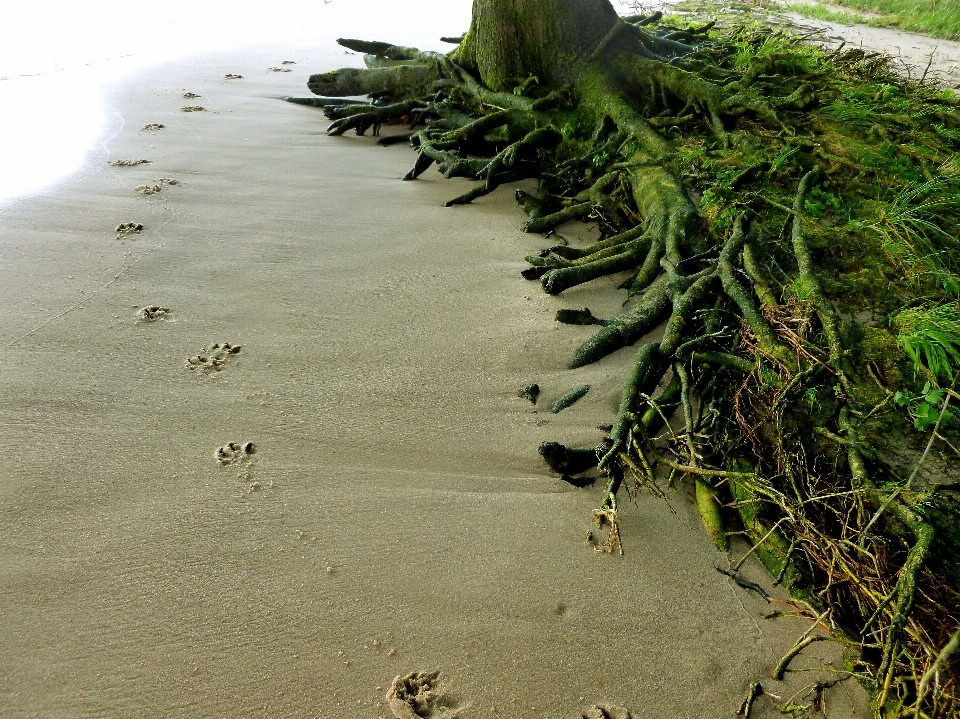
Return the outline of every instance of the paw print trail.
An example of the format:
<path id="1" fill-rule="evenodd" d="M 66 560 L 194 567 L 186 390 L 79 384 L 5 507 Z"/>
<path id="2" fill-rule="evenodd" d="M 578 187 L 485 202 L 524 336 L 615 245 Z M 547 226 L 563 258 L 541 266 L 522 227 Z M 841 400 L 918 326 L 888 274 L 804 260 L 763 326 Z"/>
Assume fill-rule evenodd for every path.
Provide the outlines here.
<path id="1" fill-rule="evenodd" d="M 230 357 L 237 354 L 241 351 L 241 346 L 228 343 L 216 343 L 211 348 L 209 352 L 205 349 L 200 354 L 189 357 L 185 360 L 184 368 L 190 371 L 200 372 L 221 371 Z"/>

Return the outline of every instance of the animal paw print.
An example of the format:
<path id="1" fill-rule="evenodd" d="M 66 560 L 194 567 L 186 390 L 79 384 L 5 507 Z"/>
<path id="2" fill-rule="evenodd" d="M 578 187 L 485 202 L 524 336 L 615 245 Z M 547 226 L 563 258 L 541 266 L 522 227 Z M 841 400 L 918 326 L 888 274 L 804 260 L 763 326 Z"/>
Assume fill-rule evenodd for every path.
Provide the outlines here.
<path id="1" fill-rule="evenodd" d="M 250 441 L 243 443 L 231 442 L 218 448 L 214 454 L 220 466 L 225 466 L 244 462 L 257 451 L 254 443 Z"/>
<path id="2" fill-rule="evenodd" d="M 297 63 L 294 61 L 289 60 L 285 60 L 280 63 L 283 65 L 292 65 Z"/>
<path id="3" fill-rule="evenodd" d="M 135 192 L 145 195 L 157 194 L 161 192 L 164 186 L 171 186 L 180 184 L 178 180 L 170 178 L 158 178 L 153 185 L 150 184 L 140 185 L 134 188 Z"/>
<path id="4" fill-rule="evenodd" d="M 140 321 L 151 322 L 168 315 L 173 311 L 168 308 L 156 305 L 150 305 L 140 309 L 137 314 L 137 319 Z"/>
<path id="5" fill-rule="evenodd" d="M 151 123 L 146 125 L 141 129 L 144 131 L 157 131 L 163 129 L 166 125 L 159 123 Z"/>
<path id="6" fill-rule="evenodd" d="M 243 77 L 242 75 L 236 74 L 226 74 L 223 78 L 229 80 L 236 79 L 242 79 Z"/>
<path id="7" fill-rule="evenodd" d="M 214 371 L 218 372 L 222 370 L 230 356 L 239 353 L 242 348 L 238 345 L 232 345 L 229 343 L 215 343 L 208 354 L 206 350 L 203 350 L 204 354 L 200 354 L 190 357 L 185 361 L 184 368 L 191 371 L 199 371 L 203 372 Z"/>
<path id="8" fill-rule="evenodd" d="M 420 671 L 396 676 L 385 698 L 390 709 L 395 717 L 402 718 L 435 716 L 440 717 L 448 717 L 459 716 L 463 708 L 454 697 L 444 693 L 439 682 L 440 671 Z M 397 654 L 392 648 L 386 655 L 391 656 Z"/>
<path id="9" fill-rule="evenodd" d="M 144 227 L 143 223 L 126 222 L 118 225 L 115 229 L 116 235 L 116 239 L 123 239 L 138 234 L 143 231 Z"/>
<path id="10" fill-rule="evenodd" d="M 292 71 L 288 68 L 274 67 L 269 67 L 268 70 L 270 72 L 290 72 Z"/>
<path id="11" fill-rule="evenodd" d="M 197 105 L 180 105 L 180 110 L 184 112 L 199 112 L 206 111 L 205 107 Z"/>
<path id="12" fill-rule="evenodd" d="M 188 99 L 193 99 L 201 97 L 201 95 L 191 92 L 188 91 L 183 93 L 182 97 Z"/>
<path id="13" fill-rule="evenodd" d="M 136 166 L 144 164 L 150 164 L 151 160 L 144 159 L 117 159 L 108 163 L 112 166 L 119 167 Z"/>
<path id="14" fill-rule="evenodd" d="M 201 354 L 195 356 L 189 357 L 185 362 L 184 368 L 193 371 L 202 371 L 206 370 L 221 371 L 225 363 L 225 359 Z"/>

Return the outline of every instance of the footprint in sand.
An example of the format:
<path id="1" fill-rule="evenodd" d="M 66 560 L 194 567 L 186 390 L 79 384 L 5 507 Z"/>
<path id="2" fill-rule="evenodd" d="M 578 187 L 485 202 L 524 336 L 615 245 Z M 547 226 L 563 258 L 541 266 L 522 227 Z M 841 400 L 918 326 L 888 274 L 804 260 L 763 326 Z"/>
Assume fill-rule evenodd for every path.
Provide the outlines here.
<path id="1" fill-rule="evenodd" d="M 205 107 L 197 105 L 180 105 L 180 110 L 184 112 L 199 112 L 206 111 Z"/>
<path id="2" fill-rule="evenodd" d="M 224 466 L 236 464 L 241 464 L 249 460 L 252 455 L 256 453 L 257 449 L 253 442 L 249 441 L 243 443 L 231 442 L 218 448 L 215 453 L 215 458 L 220 466 Z"/>
<path id="3" fill-rule="evenodd" d="M 166 126 L 158 122 L 145 125 L 142 129 L 142 131 L 157 131 L 162 129 Z"/>
<path id="4" fill-rule="evenodd" d="M 231 442 L 218 448 L 215 453 L 215 457 L 221 468 L 232 465 L 238 468 L 237 479 L 247 483 L 247 493 L 260 492 L 263 487 L 260 482 L 254 479 L 254 465 L 256 461 L 254 456 L 258 449 L 253 442 L 248 441 L 244 443 Z M 266 487 L 274 487 L 273 482 L 268 482 Z"/>
<path id="5" fill-rule="evenodd" d="M 189 91 L 182 93 L 182 97 L 188 99 L 192 99 L 201 97 L 201 95 Z"/>
<path id="6" fill-rule="evenodd" d="M 157 305 L 151 305 L 142 308 L 137 312 L 137 321 L 151 322 L 169 315 L 173 312 L 171 309 Z"/>
<path id="7" fill-rule="evenodd" d="M 438 679 L 440 672 L 413 672 L 404 676 L 396 676 L 385 698 L 396 719 L 456 719 L 469 705 L 462 706 L 451 696 L 440 691 Z"/>
<path id="8" fill-rule="evenodd" d="M 116 235 L 116 239 L 124 239 L 138 234 L 143 231 L 144 227 L 143 223 L 126 222 L 118 225 L 115 229 Z"/>
<path id="9" fill-rule="evenodd" d="M 234 79 L 242 79 L 243 77 L 242 75 L 236 74 L 226 74 L 223 78 L 229 80 Z"/>
<path id="10" fill-rule="evenodd" d="M 209 352 L 205 349 L 200 354 L 187 358 L 184 365 L 184 368 L 191 371 L 206 373 L 213 371 L 217 372 L 221 371 L 230 357 L 240 352 L 242 348 L 238 345 L 232 345 L 229 343 L 215 343 Z"/>
<path id="11" fill-rule="evenodd" d="M 112 166 L 119 167 L 136 166 L 144 164 L 150 164 L 152 161 L 145 159 L 118 159 L 108 163 Z"/>
<path id="12" fill-rule="evenodd" d="M 269 66 L 268 71 L 273 72 L 290 72 L 292 71 L 288 68 L 274 67 L 270 67 Z"/>
<path id="13" fill-rule="evenodd" d="M 158 178 L 153 185 L 140 185 L 134 188 L 134 191 L 143 195 L 148 195 L 160 193 L 163 186 L 179 185 L 179 181 L 171 178 Z"/>

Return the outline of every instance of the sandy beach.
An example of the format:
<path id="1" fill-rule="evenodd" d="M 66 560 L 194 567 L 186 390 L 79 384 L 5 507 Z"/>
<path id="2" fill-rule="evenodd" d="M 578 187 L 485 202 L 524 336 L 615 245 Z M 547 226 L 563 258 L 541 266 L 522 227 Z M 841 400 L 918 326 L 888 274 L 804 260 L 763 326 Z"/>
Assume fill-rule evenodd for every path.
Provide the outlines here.
<path id="1" fill-rule="evenodd" d="M 305 95 L 307 75 L 360 60 L 329 45 L 261 47 L 180 59 L 139 72 L 110 90 L 111 128 L 82 170 L 39 195 L 0 206 L 0 423 L 6 455 L 0 504 L 0 717 L 256 717 L 373 719 L 393 716 L 383 697 L 396 675 L 440 670 L 436 717 L 577 717 L 598 701 L 629 708 L 634 717 L 731 717 L 755 679 L 785 701 L 821 674 L 796 672 L 775 683 L 769 671 L 809 625 L 798 619 L 766 620 L 774 606 L 718 573 L 746 551 L 741 543 L 727 556 L 713 549 L 684 490 L 670 496 L 679 517 L 644 494 L 622 508 L 623 557 L 600 553 L 585 541 L 600 488 L 575 489 L 550 473 L 535 451 L 544 439 L 583 445 L 598 441 L 615 411 L 631 349 L 579 370 L 565 370 L 570 355 L 593 328 L 556 324 L 557 308 L 589 306 L 600 317 L 615 313 L 622 296 L 600 281 L 553 298 L 519 276 L 523 258 L 550 242 L 519 231 L 523 218 L 507 187 L 469 207 L 441 206 L 465 187 L 432 171 L 416 182 L 398 182 L 415 157 L 407 146 L 377 147 L 370 137 L 326 137 L 321 111 L 280 101 L 286 95 Z M 849 680 L 826 692 L 831 717 L 861 716 L 866 696 Z M 824 641 L 793 664 L 798 668 L 840 663 L 837 648 Z M 548 411 L 555 398 L 586 383 L 593 387 L 583 400 L 558 415 Z M 188 358 L 216 356 L 215 342 L 240 346 L 215 368 Z M 766 696 L 756 704 L 753 717 L 782 716 Z M 742 573 L 769 586 L 764 570 L 751 558 Z M 518 390 L 535 381 L 543 391 L 535 407 Z M 147 305 L 171 310 L 152 322 L 137 319 Z M 117 239 L 116 226 L 130 222 L 144 229 Z M 119 159 L 147 159 L 147 165 L 111 166 Z"/>

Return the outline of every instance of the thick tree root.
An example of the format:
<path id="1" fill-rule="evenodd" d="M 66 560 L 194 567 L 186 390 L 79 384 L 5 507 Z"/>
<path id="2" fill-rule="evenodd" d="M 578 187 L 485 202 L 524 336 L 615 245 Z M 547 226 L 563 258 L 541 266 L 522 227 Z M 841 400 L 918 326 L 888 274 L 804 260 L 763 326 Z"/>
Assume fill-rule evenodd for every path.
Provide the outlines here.
<path id="1" fill-rule="evenodd" d="M 667 293 L 667 280 L 664 276 L 651 285 L 637 303 L 626 313 L 609 321 L 603 329 L 579 348 L 569 366 L 575 368 L 590 364 L 615 351 L 633 343 L 657 327 L 670 313 L 670 302 Z"/>
<path id="2" fill-rule="evenodd" d="M 579 474 L 596 466 L 599 460 L 595 448 L 568 448 L 561 444 L 554 442 L 546 442 L 541 444 L 538 451 L 543 458 L 552 469 L 560 474 L 573 475 Z"/>
<path id="3" fill-rule="evenodd" d="M 417 100 L 409 100 L 381 107 L 374 107 L 368 110 L 351 114 L 335 121 L 327 127 L 327 132 L 332 135 L 340 135 L 353 128 L 358 136 L 362 136 L 368 128 L 373 127 L 373 135 L 379 135 L 379 130 L 382 123 L 396 118 L 407 116 L 417 105 Z"/>
<path id="4" fill-rule="evenodd" d="M 551 412 L 556 414 L 573 405 L 585 396 L 590 389 L 590 385 L 583 385 L 565 394 L 556 401 L 551 408 Z"/>
<path id="5" fill-rule="evenodd" d="M 286 102 L 317 107 L 335 107 L 354 106 L 367 107 L 371 103 L 358 100 L 352 100 L 335 97 L 285 97 Z"/>
<path id="6" fill-rule="evenodd" d="M 567 289 L 607 275 L 635 268 L 642 257 L 646 256 L 650 243 L 644 239 L 638 240 L 595 253 L 591 261 L 574 261 L 567 266 L 549 270 L 541 277 L 541 283 L 545 292 L 549 294 L 558 294 Z"/>

